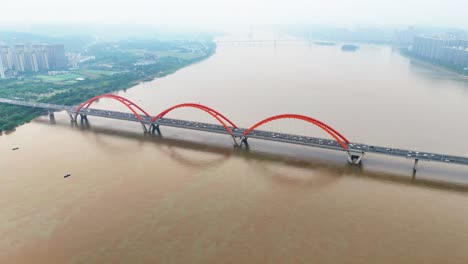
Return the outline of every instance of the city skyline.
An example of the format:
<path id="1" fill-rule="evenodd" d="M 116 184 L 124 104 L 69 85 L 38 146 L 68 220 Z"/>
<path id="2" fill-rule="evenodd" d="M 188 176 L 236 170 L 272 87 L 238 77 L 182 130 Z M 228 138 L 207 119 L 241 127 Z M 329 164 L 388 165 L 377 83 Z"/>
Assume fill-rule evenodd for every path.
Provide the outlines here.
<path id="1" fill-rule="evenodd" d="M 57 44 L 47 45 L 37 45 L 39 44 L 29 45 L 18 44 L 12 46 L 4 45 L 0 45 L 0 79 L 4 79 L 8 77 L 12 77 L 24 72 L 36 72 L 48 70 L 61 70 L 65 68 L 67 64 L 67 60 L 65 53 L 64 45 Z"/>

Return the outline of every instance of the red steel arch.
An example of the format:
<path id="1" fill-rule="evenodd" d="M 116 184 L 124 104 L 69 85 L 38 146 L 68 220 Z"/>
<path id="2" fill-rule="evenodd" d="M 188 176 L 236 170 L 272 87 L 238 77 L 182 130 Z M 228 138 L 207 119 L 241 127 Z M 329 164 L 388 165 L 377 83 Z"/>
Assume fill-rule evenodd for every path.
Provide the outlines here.
<path id="1" fill-rule="evenodd" d="M 154 117 L 151 121 L 152 123 L 154 122 L 158 119 L 163 117 L 168 113 L 178 108 L 181 108 L 186 107 L 198 109 L 206 112 L 215 118 L 219 123 L 223 125 L 223 126 L 229 134 L 232 134 L 232 130 L 225 122 L 229 123 L 232 127 L 237 128 L 237 127 L 233 122 L 223 115 L 217 111 L 209 107 L 200 104 L 190 103 L 186 103 L 182 104 L 176 105 L 165 110 L 160 113 Z"/>
<path id="2" fill-rule="evenodd" d="M 334 129 L 320 121 L 310 117 L 301 115 L 293 114 L 281 114 L 283 115 L 278 115 L 267 118 L 257 123 L 248 129 L 244 131 L 243 135 L 246 137 L 250 133 L 256 128 L 269 122 L 280 119 L 296 119 L 305 121 L 313 124 L 319 127 L 325 131 L 333 137 L 343 148 L 347 151 L 349 142 L 347 139 Z"/>
<path id="3" fill-rule="evenodd" d="M 142 113 L 148 117 L 150 117 L 150 115 L 144 110 L 136 104 L 129 100 L 123 97 L 117 95 L 109 94 L 102 94 L 104 95 L 99 95 L 92 98 L 86 101 L 79 105 L 75 111 L 78 112 L 84 107 L 87 108 L 93 103 L 97 100 L 101 98 L 110 98 L 118 101 L 123 104 L 129 109 L 130 109 L 135 116 L 139 121 L 142 121 L 142 117 L 132 108 L 134 107 L 140 111 Z"/>

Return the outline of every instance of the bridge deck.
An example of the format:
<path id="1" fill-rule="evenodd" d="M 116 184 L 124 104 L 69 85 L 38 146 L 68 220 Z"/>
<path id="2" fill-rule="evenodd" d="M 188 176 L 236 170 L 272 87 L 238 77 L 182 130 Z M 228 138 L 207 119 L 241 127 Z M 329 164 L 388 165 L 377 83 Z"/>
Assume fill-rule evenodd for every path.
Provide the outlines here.
<path id="1" fill-rule="evenodd" d="M 468 157 L 455 156 L 425 152 L 368 145 L 359 143 L 350 143 L 348 146 L 350 152 L 360 152 L 373 153 L 392 156 L 438 162 L 464 165 L 468 165 Z M 258 139 L 300 145 L 329 149 L 333 150 L 344 151 L 338 142 L 333 140 L 305 136 L 272 132 L 259 130 L 254 130 L 249 134 L 248 138 Z M 61 111 L 66 111 L 79 114 L 136 122 L 141 122 L 133 114 L 123 112 L 86 108 L 81 109 L 79 112 L 75 112 L 76 107 L 70 106 L 41 103 L 20 101 L 0 98 L 0 103 L 24 106 Z M 164 126 L 195 130 L 214 133 L 230 135 L 223 126 L 214 124 L 167 118 L 161 118 L 155 122 L 160 126 Z M 245 128 L 238 128 L 236 129 L 231 127 L 234 136 L 238 138 L 242 137 Z M 151 117 L 141 116 L 143 124 L 151 125 Z"/>

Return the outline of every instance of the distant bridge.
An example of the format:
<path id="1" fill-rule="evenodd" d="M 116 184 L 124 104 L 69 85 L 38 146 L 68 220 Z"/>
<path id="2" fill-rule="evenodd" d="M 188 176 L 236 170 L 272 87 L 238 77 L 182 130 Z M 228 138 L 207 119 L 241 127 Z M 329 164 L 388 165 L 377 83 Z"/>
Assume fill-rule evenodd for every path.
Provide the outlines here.
<path id="1" fill-rule="evenodd" d="M 0 103 L 46 109 L 52 119 L 54 111 L 66 111 L 74 123 L 79 118 L 86 121 L 89 116 L 94 116 L 136 122 L 140 123 L 145 133 L 160 133 L 160 127 L 164 126 L 222 134 L 230 136 L 237 147 L 248 146 L 248 139 L 251 138 L 327 149 L 346 152 L 349 164 L 360 164 L 365 153 L 373 153 L 410 159 L 414 160 L 414 172 L 420 159 L 421 160 L 463 165 L 468 165 L 468 157 L 457 156 L 383 147 L 351 142 L 336 130 L 324 123 L 311 117 L 295 114 L 285 114 L 273 116 L 262 120 L 248 128 L 242 128 L 214 109 L 200 104 L 190 103 L 181 104 L 168 108 L 157 115 L 153 116 L 131 101 L 123 97 L 111 94 L 105 94 L 91 98 L 78 106 L 70 106 L 23 101 L 0 98 Z M 294 119 L 307 122 L 320 128 L 334 139 L 328 139 L 258 130 L 257 128 L 267 123 L 281 119 Z M 212 116 L 220 124 L 214 124 L 167 118 L 163 116 L 178 108 L 185 108 L 187 107 L 203 111 Z M 131 113 L 89 108 L 95 101 L 102 98 L 107 98 L 115 100 L 127 107 Z"/>
<path id="2" fill-rule="evenodd" d="M 271 43 L 282 42 L 304 42 L 309 40 L 297 39 L 241 39 L 239 40 L 215 40 L 214 42 L 218 44 L 227 43 L 266 43 L 273 42 Z"/>

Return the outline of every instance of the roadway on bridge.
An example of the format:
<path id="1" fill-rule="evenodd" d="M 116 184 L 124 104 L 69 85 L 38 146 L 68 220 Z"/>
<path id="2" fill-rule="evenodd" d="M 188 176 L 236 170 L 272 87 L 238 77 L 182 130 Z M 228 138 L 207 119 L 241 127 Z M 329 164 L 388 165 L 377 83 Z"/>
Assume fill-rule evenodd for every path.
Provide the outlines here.
<path id="1" fill-rule="evenodd" d="M 463 157 L 410 150 L 376 146 L 358 143 L 348 143 L 348 151 L 340 145 L 338 141 L 334 140 L 298 135 L 281 133 L 259 130 L 254 130 L 248 134 L 249 138 L 307 146 L 340 151 L 346 151 L 354 153 L 374 153 L 383 155 L 400 157 L 415 160 L 422 160 L 463 165 L 468 165 L 468 157 Z M 152 117 L 140 115 L 141 121 L 134 114 L 116 111 L 105 110 L 89 108 L 81 108 L 78 112 L 76 106 L 70 106 L 42 103 L 15 100 L 0 98 L 0 103 L 38 108 L 57 111 L 65 111 L 75 114 L 89 116 L 94 116 L 141 123 L 145 125 L 155 124 L 160 126 L 164 126 L 208 132 L 228 135 L 240 139 L 244 136 L 245 128 L 235 128 L 231 126 L 232 134 L 229 134 L 225 127 L 221 125 L 184 120 L 167 118 L 161 118 L 152 123 L 151 121 Z"/>

